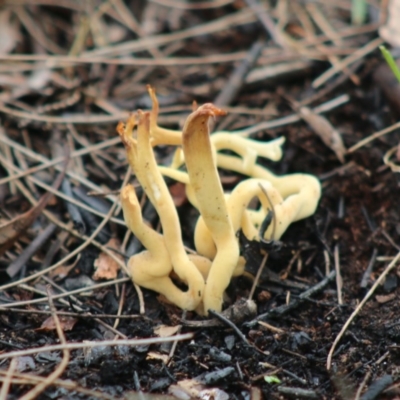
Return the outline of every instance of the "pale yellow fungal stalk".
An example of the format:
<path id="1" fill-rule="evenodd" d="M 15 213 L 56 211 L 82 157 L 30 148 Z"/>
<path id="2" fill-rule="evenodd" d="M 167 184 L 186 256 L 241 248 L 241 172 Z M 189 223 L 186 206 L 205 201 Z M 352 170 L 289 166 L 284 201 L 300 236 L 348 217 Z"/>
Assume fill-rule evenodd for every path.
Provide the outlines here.
<path id="1" fill-rule="evenodd" d="M 314 214 L 321 194 L 321 186 L 317 178 L 311 175 L 307 174 L 298 173 L 281 176 L 277 176 L 261 166 L 254 164 L 250 171 L 250 176 L 270 183 L 279 193 L 283 199 L 283 203 L 275 207 L 276 217 L 276 229 L 274 239 L 276 240 L 280 238 L 286 230 L 290 223 L 306 218 Z M 218 164 L 221 168 L 244 174 L 249 172 L 244 170 L 242 160 L 238 157 L 220 154 L 217 154 Z M 260 213 L 251 213 L 253 224 L 260 226 L 266 215 L 262 212 Z M 272 234 L 273 224 L 264 233 L 264 239 L 270 239 Z"/>
<path id="2" fill-rule="evenodd" d="M 152 109 L 150 113 L 150 125 L 151 143 L 152 147 L 160 144 L 165 145 L 173 145 L 177 146 L 181 145 L 182 141 L 182 132 L 174 130 L 162 128 L 163 127 L 158 126 L 157 122 L 159 111 L 159 105 L 154 88 L 149 85 L 148 84 L 147 89 L 152 102 Z"/>
<path id="3" fill-rule="evenodd" d="M 183 148 L 191 186 L 198 204 L 199 211 L 216 245 L 217 252 L 212 264 L 206 283 L 203 300 L 205 314 L 211 309 L 217 311 L 222 310 L 223 293 L 229 284 L 239 258 L 239 248 L 228 213 L 222 187 L 216 167 L 213 161 L 212 148 L 209 136 L 208 121 L 211 116 L 224 115 L 223 111 L 210 104 L 205 104 L 189 115 L 183 129 Z"/>
<path id="4" fill-rule="evenodd" d="M 242 137 L 226 131 L 220 131 L 211 135 L 213 157 L 215 158 L 217 150 L 229 150 L 234 152 L 241 156 L 244 170 L 252 167 L 255 163 L 258 157 L 268 158 L 273 161 L 279 161 L 282 156 L 282 151 L 281 147 L 286 138 L 282 137 L 266 142 L 262 142 Z M 152 108 L 150 112 L 150 133 L 151 137 L 150 141 L 152 146 L 160 145 L 171 145 L 180 146 L 182 143 L 182 132 L 177 130 L 167 129 L 159 126 L 157 122 L 159 111 L 159 105 L 154 88 L 148 85 L 147 89 L 152 102 Z M 184 164 L 184 155 L 181 148 L 177 147 L 171 167 L 177 169 Z"/>
<path id="5" fill-rule="evenodd" d="M 223 131 L 212 133 L 210 138 L 212 145 L 213 157 L 219 168 L 217 153 L 220 150 L 228 150 L 235 153 L 241 157 L 243 165 L 242 164 L 243 171 L 251 171 L 258 157 L 266 158 L 275 161 L 279 161 L 282 156 L 282 146 L 285 141 L 284 136 L 267 142 L 262 142 L 238 136 L 233 133 Z M 172 162 L 170 167 L 174 169 L 180 168 L 185 163 L 184 154 L 181 148 L 177 148 Z"/>
<path id="6" fill-rule="evenodd" d="M 251 217 L 252 215 L 248 208 L 249 204 L 254 198 L 258 198 L 261 204 L 260 210 L 258 212 L 265 217 L 270 210 L 274 209 L 277 215 L 276 220 L 278 221 L 282 214 L 279 208 L 283 205 L 283 200 L 280 194 L 269 182 L 259 179 L 247 179 L 237 185 L 230 195 L 225 196 L 227 204 L 227 209 L 235 234 L 241 229 L 246 237 L 250 240 L 259 240 L 259 229 L 253 222 Z M 216 247 L 211 234 L 204 222 L 202 216 L 200 216 L 196 225 L 195 232 L 195 243 L 196 249 L 200 254 L 212 259 L 216 256 Z M 244 270 L 245 260 L 240 257 L 232 276 L 238 276 L 242 274 Z"/>
<path id="7" fill-rule="evenodd" d="M 128 264 L 132 279 L 136 283 L 141 286 L 155 291 L 162 294 L 170 301 L 185 310 L 189 305 L 193 303 L 192 295 L 189 291 L 184 292 L 175 285 L 170 277 L 173 271 L 169 253 L 165 245 L 163 236 L 155 231 L 143 222 L 140 205 L 136 196 L 135 190 L 132 185 L 127 185 L 121 192 L 121 202 L 125 220 L 127 227 L 131 230 L 146 249 L 146 251 L 141 252 L 131 257 Z M 189 255 L 190 260 L 194 263 L 205 279 L 211 266 L 211 261 L 203 257 L 196 255 Z"/>
<path id="8" fill-rule="evenodd" d="M 127 151 L 128 160 L 131 166 L 143 188 L 156 210 L 160 218 L 163 229 L 163 239 L 174 271 L 182 281 L 187 283 L 188 287 L 188 294 L 186 303 L 178 305 L 182 308 L 192 310 L 198 306 L 203 297 L 204 283 L 204 279 L 195 264 L 189 258 L 184 249 L 181 237 L 181 232 L 179 220 L 173 201 L 163 178 L 157 167 L 153 151 L 150 142 L 150 114 L 138 111 L 138 122 L 137 141 L 133 138 L 132 131 L 135 124 L 135 118 L 131 116 L 125 128 L 121 123 L 117 129 L 123 142 Z M 149 264 L 149 268 L 153 267 L 157 263 Z M 152 274 L 157 276 L 157 272 Z"/>
<path id="9" fill-rule="evenodd" d="M 221 310 L 223 294 L 232 277 L 243 273 L 245 261 L 239 254 L 238 242 L 235 234 L 240 228 L 249 240 L 259 240 L 259 228 L 270 211 L 274 209 L 274 219 L 264 234 L 265 239 L 279 239 L 291 223 L 314 214 L 320 197 L 321 189 L 317 179 L 307 174 L 293 174 L 279 177 L 257 164 L 258 156 L 276 161 L 282 158 L 283 137 L 266 143 L 244 138 L 228 132 L 218 132 L 209 137 L 208 121 L 211 116 L 224 115 L 223 111 L 210 104 L 203 105 L 189 116 L 182 132 L 158 127 L 157 120 L 159 109 L 154 90 L 148 86 L 153 105 L 151 113 L 138 112 L 138 139 L 134 139 L 132 134 L 136 121 L 134 116 L 128 120 L 126 127 L 120 124 L 118 130 L 127 150 L 128 160 L 143 188 L 159 214 L 163 230 L 163 236 L 143 224 L 135 195 L 129 187 L 123 191 L 122 201 L 128 226 L 143 243 L 147 251 L 133 256 L 129 263 L 131 268 L 134 281 L 143 286 L 157 291 L 182 308 L 208 314 L 208 309 Z M 173 201 L 161 173 L 185 184 L 189 200 L 201 213 L 195 229 L 195 245 L 199 255 L 187 255 L 183 247 L 178 217 Z M 230 194 L 224 194 L 216 166 L 252 177 L 238 184 Z M 151 147 L 160 144 L 179 146 L 170 167 L 157 166 Z M 190 287 L 185 293 L 177 288 L 170 278 L 174 273 Z M 257 210 L 248 209 L 249 203 L 256 197 L 261 204 Z M 188 173 L 178 170 L 185 162 Z M 229 150 L 236 155 L 226 155 L 219 151 Z"/>

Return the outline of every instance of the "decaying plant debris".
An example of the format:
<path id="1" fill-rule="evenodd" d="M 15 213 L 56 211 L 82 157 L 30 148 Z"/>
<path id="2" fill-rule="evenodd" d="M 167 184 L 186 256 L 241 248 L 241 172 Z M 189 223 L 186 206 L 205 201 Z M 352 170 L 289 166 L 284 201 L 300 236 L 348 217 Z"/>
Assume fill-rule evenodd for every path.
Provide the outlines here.
<path id="1" fill-rule="evenodd" d="M 191 1 L 173 0 L 9 1 L 0 4 L 0 245 L 6 243 L 0 256 L 0 398 L 136 398 L 138 392 L 151 398 L 249 398 L 394 399 L 398 397 L 399 334 L 398 325 L 399 271 L 398 152 L 398 86 L 384 66 L 377 47 L 384 41 L 378 34 L 396 29 L 392 19 L 385 31 L 385 2 L 369 1 L 363 11 L 352 9 L 352 2 L 225 0 Z M 140 259 L 146 272 L 146 234 L 150 232 L 153 259 L 164 261 L 161 237 L 175 226 L 161 215 L 156 203 L 141 185 L 149 177 L 129 169 L 126 151 L 116 130 L 117 123 L 141 121 L 157 134 L 149 141 L 177 216 L 181 246 L 176 253 L 195 260 L 198 241 L 205 252 L 216 253 L 210 238 L 195 227 L 200 214 L 193 206 L 190 177 L 198 162 L 187 165 L 180 147 L 186 118 L 203 103 L 212 103 L 228 115 L 211 121 L 212 131 L 222 133 L 211 137 L 223 190 L 230 194 L 261 189 L 244 185 L 256 158 L 260 168 L 273 172 L 265 179 L 302 174 L 319 178 L 322 196 L 314 216 L 292 223 L 282 235 L 271 237 L 273 211 L 259 220 L 259 237 L 248 236 L 245 224 L 234 239 L 242 260 L 243 275 L 233 279 L 224 294 L 224 309 L 204 317 L 175 306 L 164 297 L 132 284 L 127 265 L 130 258 Z M 267 159 L 245 145 L 260 146 L 273 142 L 275 152 Z M 141 212 L 125 222 L 122 211 L 127 199 Z M 168 279 L 184 294 L 186 287 L 168 272 Z M 228 140 L 233 131 L 237 141 Z"/>

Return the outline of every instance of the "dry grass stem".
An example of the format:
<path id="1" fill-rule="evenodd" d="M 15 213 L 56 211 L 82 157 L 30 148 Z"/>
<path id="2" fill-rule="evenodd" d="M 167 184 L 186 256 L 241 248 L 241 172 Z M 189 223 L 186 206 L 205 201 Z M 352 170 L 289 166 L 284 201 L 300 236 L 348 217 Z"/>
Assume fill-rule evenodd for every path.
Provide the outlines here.
<path id="1" fill-rule="evenodd" d="M 12 358 L 9 367 L 7 371 L 4 371 L 5 373 L 3 384 L 1 388 L 0 395 L 0 400 L 5 400 L 7 399 L 9 390 L 12 383 L 15 370 L 17 366 L 17 360 L 14 358 Z"/>
<path id="2" fill-rule="evenodd" d="M 52 385 L 55 380 L 60 377 L 66 368 L 69 362 L 70 358 L 70 352 L 68 348 L 63 348 L 63 357 L 60 363 L 56 369 L 41 382 L 23 396 L 22 395 L 21 400 L 33 400 L 37 398 L 39 394 L 43 392 L 48 386 Z M 57 334 L 59 338 L 61 345 L 65 346 L 67 344 L 65 336 L 58 317 L 56 309 L 53 302 L 49 287 L 47 287 L 47 295 L 51 313 L 56 327 Z"/>
<path id="3" fill-rule="evenodd" d="M 0 360 L 16 357 L 21 357 L 43 352 L 50 352 L 62 350 L 70 350 L 107 346 L 146 346 L 177 341 L 189 340 L 193 338 L 193 333 L 188 333 L 162 338 L 136 339 L 114 340 L 92 341 L 88 341 L 81 343 L 71 343 L 45 346 L 0 354 Z"/>
<path id="4" fill-rule="evenodd" d="M 75 382 L 64 380 L 57 379 L 53 381 L 53 385 L 67 389 L 71 391 L 75 391 L 94 398 L 98 399 L 111 400 L 115 400 L 115 396 L 108 395 L 102 392 L 81 387 Z M 14 372 L 12 382 L 14 384 L 29 385 L 40 383 L 47 379 L 45 378 L 31 374 L 27 374 L 19 373 Z M 2 381 L 4 387 L 4 382 L 6 381 L 6 377 L 3 375 L 7 372 L 0 370 L 0 381 Z"/>

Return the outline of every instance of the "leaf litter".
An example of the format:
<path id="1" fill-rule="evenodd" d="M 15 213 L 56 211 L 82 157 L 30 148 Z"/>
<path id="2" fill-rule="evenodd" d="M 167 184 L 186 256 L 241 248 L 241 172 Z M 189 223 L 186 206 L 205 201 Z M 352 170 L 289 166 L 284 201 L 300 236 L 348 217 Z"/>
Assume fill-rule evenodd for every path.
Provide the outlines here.
<path id="1" fill-rule="evenodd" d="M 368 17 L 362 25 L 351 25 L 351 0 L 336 4 L 293 2 L 293 9 L 281 0 L 272 5 L 254 0 L 239 1 L 183 2 L 176 0 L 150 0 L 142 2 L 116 0 L 111 2 L 47 2 L 40 4 L 4 2 L 0 11 L 1 27 L 0 107 L 2 130 L 0 137 L 0 208 L 1 224 L 0 289 L 0 338 L 2 394 L 20 398 L 37 389 L 39 398 L 73 396 L 85 398 L 128 398 L 135 396 L 216 398 L 346 398 L 345 382 L 352 386 L 351 397 L 396 399 L 399 333 L 397 327 L 398 267 L 392 267 L 376 295 L 366 302 L 335 349 L 332 345 L 353 311 L 397 252 L 400 219 L 397 208 L 397 165 L 398 131 L 383 131 L 395 122 L 397 114 L 387 107 L 393 103 L 384 79 L 369 80 L 382 61 L 377 50 L 384 21 L 375 17 L 383 10 L 377 2 L 368 2 Z M 285 135 L 285 156 L 281 163 L 266 165 L 278 174 L 301 171 L 317 175 L 323 183 L 323 196 L 316 216 L 293 225 L 282 239 L 282 245 L 243 243 L 248 259 L 245 275 L 232 283 L 225 294 L 226 313 L 204 320 L 158 300 L 154 293 L 135 289 L 123 268 L 126 258 L 140 251 L 142 245 L 126 230 L 117 201 L 127 164 L 119 139 L 115 137 L 115 124 L 137 108 L 150 108 L 144 85 L 152 84 L 160 95 L 160 125 L 179 129 L 195 100 L 200 104 L 218 99 L 229 117 L 216 123 L 218 129 L 241 130 L 259 141 Z M 63 367 L 58 347 L 52 359 L 24 353 L 61 340 L 54 315 L 49 315 L 49 298 L 43 290 L 49 284 L 66 345 L 99 346 L 96 355 L 85 360 L 83 348 L 71 349 L 71 363 Z M 187 203 L 182 186 L 168 181 L 182 222 L 185 244 L 190 248 L 196 215 Z M 58 133 L 71 158 L 62 187 L 54 184 L 62 159 L 52 153 L 51 140 Z M 247 298 L 263 254 L 259 251 L 270 253 L 255 294 L 256 314 L 240 306 Z M 146 221 L 156 230 L 160 221 L 144 195 L 141 199 Z M 174 341 L 179 330 L 192 333 L 191 340 L 156 344 L 156 326 L 168 340 Z M 148 337 L 151 342 L 115 345 L 110 353 L 102 343 Z M 225 189 L 230 189 L 243 177 L 220 171 Z M 167 164 L 173 155 L 167 146 L 156 151 L 159 162 Z M 300 105 L 300 116 L 287 106 L 286 95 Z M 6 356 L 17 350 L 25 351 L 14 364 Z M 330 348 L 333 352 L 334 371 L 325 367 Z M 335 268 L 340 270 L 344 287 L 335 286 Z M 343 305 L 337 303 L 337 291 L 342 293 Z M 371 134 L 372 145 L 360 141 Z M 61 377 L 52 374 L 61 364 Z M 11 265 L 17 265 L 12 274 L 6 274 Z M 45 236 L 50 221 L 55 227 Z M 93 277 L 101 280 L 93 287 Z M 26 211 L 26 201 L 33 206 Z"/>

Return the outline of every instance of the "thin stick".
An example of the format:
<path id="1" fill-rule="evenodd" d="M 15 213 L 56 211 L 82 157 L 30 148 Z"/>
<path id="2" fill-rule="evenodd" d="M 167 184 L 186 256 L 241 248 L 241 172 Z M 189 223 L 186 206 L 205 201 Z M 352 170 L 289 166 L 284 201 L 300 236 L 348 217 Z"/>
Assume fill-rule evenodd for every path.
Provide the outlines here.
<path id="1" fill-rule="evenodd" d="M 164 364 L 168 366 L 172 359 L 175 353 L 178 343 L 178 341 L 174 341 L 172 345 L 166 362 Z M 186 318 L 187 311 L 185 310 L 183 310 L 181 320 L 185 320 Z M 180 325 L 176 333 L 179 334 L 181 333 L 182 329 L 182 325 Z"/>
<path id="2" fill-rule="evenodd" d="M 21 400 L 32 400 L 38 397 L 38 395 L 42 392 L 49 386 L 58 378 L 60 377 L 66 368 L 69 362 L 70 357 L 70 353 L 69 349 L 65 348 L 63 350 L 63 357 L 61 362 L 57 368 L 43 381 L 36 386 L 22 397 L 21 396 Z M 53 302 L 51 293 L 48 285 L 46 288 L 50 309 L 56 328 L 57 334 L 62 345 L 66 345 L 66 339 L 57 314 L 56 309 Z"/>
<path id="3" fill-rule="evenodd" d="M 14 149 L 15 149 L 34 160 L 44 163 L 49 162 L 49 159 L 48 159 L 42 155 L 35 152 L 29 149 L 10 139 L 6 136 L 0 133 L 0 141 L 7 144 Z M 103 189 L 89 180 L 83 177 L 79 174 L 67 170 L 66 173 L 67 175 L 91 189 L 101 193 L 103 192 Z M 56 164 L 54 166 L 55 170 L 62 171 L 62 167 Z M 109 200 L 115 201 L 116 197 L 114 196 L 109 196 Z M 1 111 L 1 104 L 0 109 Z"/>
<path id="4" fill-rule="evenodd" d="M 12 278 L 18 273 L 29 260 L 44 244 L 48 242 L 50 238 L 56 230 L 56 225 L 50 223 L 39 233 L 21 253 L 17 258 L 10 263 L 6 269 L 6 271 L 9 277 Z"/>
<path id="5" fill-rule="evenodd" d="M 126 277 L 107 282 L 103 282 L 89 287 L 85 287 L 62 293 L 58 294 L 52 296 L 54 300 L 59 299 L 77 294 L 88 292 L 104 287 L 110 286 L 115 284 L 127 282 L 131 279 Z M 10 308 L 8 306 L 12 307 L 16 307 L 29 305 L 41 303 L 48 301 L 48 297 L 43 297 L 41 298 L 28 300 L 10 303 L 8 304 L 3 304 L 0 309 Z M 18 286 L 22 286 L 22 280 L 16 282 Z M 4 289 L 0 288 L 0 289 L 1 292 Z M 28 277 L 32 279 L 32 276 Z M 37 278 L 38 276 L 34 277 Z M 3 285 L 8 286 L 9 285 Z"/>
<path id="6" fill-rule="evenodd" d="M 57 314 L 61 316 L 67 316 L 84 319 L 89 318 L 93 319 L 96 318 L 106 318 L 117 319 L 115 318 L 124 319 L 132 319 L 143 318 L 143 316 L 136 314 L 126 314 L 122 315 L 108 314 L 90 314 L 86 312 L 78 313 L 79 312 L 74 312 L 58 311 Z M 12 308 L 4 308 L 0 305 L 0 311 L 7 312 L 28 314 L 49 315 L 52 313 L 50 311 L 42 310 L 38 310 L 28 309 L 28 310 L 16 308 L 10 307 Z"/>
<path id="7" fill-rule="evenodd" d="M 262 261 L 259 267 L 251 289 L 249 295 L 248 300 L 252 299 L 256 288 L 260 279 L 262 273 L 265 267 L 266 263 L 268 259 L 268 254 L 267 252 L 264 256 Z M 276 215 L 274 207 L 274 205 L 271 200 L 268 193 L 262 185 L 263 184 L 259 184 L 259 186 L 261 190 L 268 200 L 269 203 L 271 208 L 272 216 L 273 230 L 272 228 L 271 240 L 274 240 L 276 230 L 276 226 L 277 222 L 276 219 Z"/>
<path id="8" fill-rule="evenodd" d="M 40 62 L 40 65 L 25 65 L 23 70 L 40 69 L 44 67 L 51 68 L 63 68 L 67 65 L 80 63 L 93 64 L 103 64 L 145 66 L 174 66 L 178 65 L 219 64 L 224 62 L 241 61 L 247 52 L 237 52 L 235 53 L 211 55 L 203 57 L 166 57 L 157 59 L 128 57 L 118 58 L 81 56 L 76 57 L 68 56 L 56 56 L 41 54 L 0 54 L 0 61 L 33 61 Z M 375 32 L 381 25 L 381 23 L 373 23 L 358 27 L 351 27 L 345 28 L 338 32 L 338 37 L 345 38 L 362 35 L 368 33 Z M 320 43 L 323 43 L 329 39 L 326 35 L 322 34 L 306 39 L 298 41 L 301 46 L 313 46 Z M 15 72 L 16 66 L 12 64 L 6 66 L 11 68 Z M 30 6 L 34 0 L 30 0 L 29 2 Z M 137 51 L 146 50 L 145 47 Z M 314 53 L 315 58 L 319 53 Z M 13 0 L 13 4 L 17 1 L 18 0 Z M 255 17 L 251 20 L 255 21 Z"/>
<path id="9" fill-rule="evenodd" d="M 1 388 L 0 396 L 0 400 L 5 400 L 7 399 L 9 390 L 14 373 L 15 370 L 17 365 L 17 361 L 14 357 L 11 361 Z"/>
<path id="10" fill-rule="evenodd" d="M 43 213 L 50 221 L 62 229 L 68 232 L 72 235 L 84 241 L 89 242 L 89 237 L 85 235 L 80 234 L 79 232 L 72 228 L 67 224 L 62 223 L 55 215 L 48 211 L 44 210 Z M 113 250 L 111 250 L 106 246 L 100 243 L 93 239 L 89 244 L 93 245 L 112 258 L 125 272 L 130 272 L 126 268 L 125 263 L 121 261 L 121 259 L 115 255 Z M 32 204 L 36 204 L 36 202 L 31 202 L 32 198 L 26 196 Z M 47 269 L 42 271 L 47 271 Z M 0 289 L 1 291 L 1 286 Z"/>
<path id="11" fill-rule="evenodd" d="M 370 276 L 372 271 L 375 264 L 376 258 L 377 260 L 378 251 L 376 247 L 374 247 L 372 255 L 367 267 L 362 277 L 361 284 L 360 282 L 360 287 L 364 289 L 367 287 Z"/>
<path id="12" fill-rule="evenodd" d="M 162 6 L 169 7 L 182 10 L 197 10 L 210 9 L 217 8 L 225 6 L 234 2 L 234 0 L 220 0 L 206 1 L 191 3 L 180 1 L 179 2 L 171 0 L 150 0 L 151 2 L 162 5 Z"/>
<path id="13" fill-rule="evenodd" d="M 208 310 L 209 314 L 216 318 L 234 330 L 234 331 L 245 344 L 264 356 L 268 354 L 269 353 L 264 352 L 261 350 L 255 345 L 249 342 L 247 338 L 233 322 L 220 313 L 217 312 L 210 309 L 211 310 Z"/>
<path id="14" fill-rule="evenodd" d="M 378 138 L 399 128 L 400 128 L 400 122 L 398 122 L 394 124 L 363 139 L 356 144 L 349 148 L 347 152 L 351 153 L 355 151 Z"/>
<path id="15" fill-rule="evenodd" d="M 265 8 L 256 0 L 245 0 L 250 9 L 252 10 L 266 31 L 277 44 L 283 48 L 286 48 L 287 46 L 281 31 L 277 28 L 274 22 Z"/>
<path id="16" fill-rule="evenodd" d="M 338 63 L 333 66 L 318 77 L 312 84 L 313 88 L 317 88 L 323 84 L 337 73 L 354 62 L 370 53 L 382 44 L 383 40 L 379 37 L 366 44 L 366 45 L 357 50 L 349 56 L 342 60 Z"/>
<path id="17" fill-rule="evenodd" d="M 256 288 L 260 279 L 260 277 L 268 259 L 268 253 L 266 253 L 263 258 L 261 263 L 259 267 L 255 278 L 254 279 L 248 298 L 248 300 L 252 300 Z"/>
<path id="18" fill-rule="evenodd" d="M 64 52 L 63 48 L 60 47 L 54 42 L 41 30 L 36 21 L 27 13 L 26 8 L 22 6 L 18 6 L 14 11 L 14 15 L 17 16 L 21 23 L 29 34 L 45 49 L 49 51 L 54 53 L 59 54 Z"/>
<path id="19" fill-rule="evenodd" d="M 259 40 L 254 42 L 245 58 L 242 61 L 234 70 L 230 76 L 222 90 L 215 99 L 213 103 L 218 107 L 228 106 L 235 98 L 237 94 L 240 90 L 243 84 L 243 82 L 248 72 L 254 65 L 261 54 L 262 50 L 265 45 L 265 41 Z"/>
<path id="20" fill-rule="evenodd" d="M 157 47 L 166 45 L 177 41 L 196 37 L 200 35 L 211 34 L 220 31 L 225 31 L 227 27 L 231 28 L 253 22 L 256 18 L 251 10 L 243 9 L 243 10 L 221 17 L 213 21 L 191 27 L 187 29 L 167 34 L 163 34 L 148 36 L 138 39 L 123 42 L 119 44 L 107 46 L 93 50 L 87 51 L 80 55 L 84 57 L 91 57 L 93 61 L 96 57 L 120 57 L 124 55 L 139 51 L 147 50 L 152 47 Z"/>
<path id="21" fill-rule="evenodd" d="M 53 270 L 62 265 L 67 261 L 74 257 L 77 253 L 78 254 L 93 242 L 93 238 L 98 234 L 108 221 L 106 217 L 102 221 L 92 234 L 87 240 L 59 261 L 51 266 L 45 269 L 20 280 L 1 286 L 0 287 L 0 291 L 2 291 L 37 278 Z M 130 276 L 129 271 L 124 263 L 109 250 L 103 245 L 104 252 L 105 252 L 118 262 L 119 265 L 124 269 L 128 276 Z M 107 215 L 107 217 L 111 216 L 117 203 L 114 203 Z M 57 219 L 50 214 L 52 217 L 51 220 L 52 222 L 56 223 Z M 47 217 L 49 214 L 43 213 Z"/>
<path id="22" fill-rule="evenodd" d="M 69 195 L 59 190 L 55 189 L 49 185 L 36 178 L 32 176 L 27 176 L 28 181 L 33 182 L 36 186 L 40 187 L 62 199 L 93 214 L 105 218 L 106 214 L 102 213 Z M 5 158 L 0 155 L 0 161 L 4 167 L 6 166 L 13 170 L 17 172 L 21 172 L 23 171 L 11 163 L 8 162 Z M 112 217 L 110 221 L 120 225 L 125 226 L 125 222 L 121 219 Z"/>
<path id="23" fill-rule="evenodd" d="M 156 344 L 172 342 L 176 340 L 189 340 L 193 338 L 193 333 L 182 334 L 168 337 L 164 337 L 143 339 L 126 339 L 115 341 L 116 340 L 96 341 L 88 341 L 80 343 L 72 343 L 53 345 L 45 346 L 0 354 L 0 359 L 5 359 L 30 355 L 43 352 L 49 352 L 62 350 L 66 349 L 71 350 L 99 347 L 108 346 L 147 346 Z"/>
<path id="24" fill-rule="evenodd" d="M 264 130 L 280 127 L 294 123 L 299 122 L 301 119 L 298 114 L 294 114 L 285 117 L 269 121 L 262 122 L 251 127 L 236 131 L 232 131 L 232 134 L 235 134 L 246 137 Z M 338 97 L 320 105 L 314 108 L 313 112 L 318 114 L 326 112 L 347 103 L 350 99 L 348 95 L 342 95 Z"/>
<path id="25" fill-rule="evenodd" d="M 113 328 L 115 329 L 118 327 L 120 320 L 119 318 L 122 312 L 122 311 L 124 304 L 126 288 L 126 286 L 123 282 L 122 286 L 122 290 L 121 291 L 119 304 L 117 312 L 117 315 L 118 317 L 114 322 Z"/>
<path id="26" fill-rule="evenodd" d="M 314 21 L 318 26 L 324 34 L 325 34 L 339 47 L 343 45 L 341 38 L 337 34 L 337 33 L 322 13 L 320 9 L 316 4 L 312 3 L 307 3 L 306 8 L 312 17 Z M 348 67 L 344 67 L 343 70 L 344 74 L 350 78 L 354 84 L 359 85 L 360 81 L 358 77 L 350 71 Z M 335 55 L 331 55 L 327 54 L 327 57 L 330 63 L 334 66 L 340 63 L 339 57 Z M 324 45 L 318 45 L 317 49 L 324 53 L 325 47 Z"/>
<path id="27" fill-rule="evenodd" d="M 134 282 L 134 287 L 138 296 L 139 302 L 139 307 L 140 305 L 139 311 L 140 315 L 144 315 L 145 313 L 145 305 L 143 293 L 139 285 L 135 283 Z"/>
<path id="28" fill-rule="evenodd" d="M 75 382 L 68 380 L 64 380 L 56 379 L 52 384 L 72 391 L 76 391 L 96 399 L 114 400 L 117 398 L 114 396 L 110 396 L 105 393 L 85 388 L 80 386 Z M 39 383 L 45 380 L 45 378 L 35 375 L 18 373 L 14 373 L 14 378 L 12 382 L 14 384 L 18 384 L 25 385 L 30 384 Z M 5 382 L 5 378 L 1 377 L 7 372 L 0 370 L 0 383 L 1 381 Z"/>
<path id="29" fill-rule="evenodd" d="M 43 122 L 67 124 L 70 123 L 79 123 L 98 124 L 102 122 L 114 122 L 128 118 L 128 113 L 115 114 L 112 116 L 107 116 L 107 121 L 102 120 L 103 116 L 84 115 L 80 117 L 59 117 L 45 116 L 22 112 L 15 114 L 13 109 L 8 109 L 11 114 L 19 117 Z M 302 119 L 296 113 L 276 120 L 262 122 L 253 126 L 242 130 L 234 131 L 231 133 L 246 137 L 263 130 L 279 127 L 298 122 Z M 348 102 L 350 97 L 347 95 L 342 95 L 314 108 L 312 111 L 318 114 L 330 111 Z M 16 148 L 30 157 L 40 162 L 51 163 L 46 157 L 39 155 L 11 140 L 4 135 L 0 134 L 0 141 L 8 144 Z M 97 192 L 102 193 L 102 189 L 88 180 L 76 174 L 67 171 L 67 174 L 72 178 L 77 180 Z M 0 111 L 7 112 L 4 107 L 0 102 Z M 53 162 L 56 164 L 61 161 L 55 160 Z M 89 151 L 85 151 L 83 154 L 89 153 Z M 118 140 L 114 139 L 116 144 Z M 58 165 L 56 168 L 59 169 Z"/>
<path id="30" fill-rule="evenodd" d="M 78 254 L 89 245 L 101 230 L 106 224 L 117 206 L 117 202 L 115 201 L 108 212 L 106 216 L 88 239 L 74 250 L 57 263 L 37 273 L 25 278 L 18 281 L 7 284 L 0 287 L 0 291 L 4 290 L 17 285 L 21 283 L 29 281 L 45 274 L 48 272 L 53 270 L 62 265 L 77 254 Z M 130 277 L 130 273 L 125 264 L 117 257 L 105 247 L 104 248 L 106 253 L 116 260 L 126 273 Z M 127 179 L 129 175 L 127 175 L 122 183 L 122 187 L 127 184 Z M 139 301 L 142 301 L 143 297 L 138 293 Z M 140 306 L 144 308 L 143 304 Z"/>
<path id="31" fill-rule="evenodd" d="M 77 311 L 83 311 L 83 307 L 79 307 L 84 304 L 79 299 L 72 295 L 69 297 L 69 301 L 65 300 L 64 298 L 60 298 L 59 300 L 61 304 L 71 306 L 70 300 L 77 302 L 74 306 Z M 105 322 L 98 318 L 94 318 L 95 321 L 113 333 L 113 334 L 118 335 L 124 339 L 129 338 Z M 50 279 L 45 276 L 42 276 L 42 279 L 57 289 L 64 293 L 67 293 L 67 291 L 56 284 Z M 32 290 L 31 286 L 21 285 L 19 287 L 23 287 L 27 290 Z M 42 296 L 46 296 L 46 294 L 42 292 L 38 291 Z M 53 295 L 53 299 L 54 297 L 56 295 Z"/>
<path id="32" fill-rule="evenodd" d="M 363 380 L 359 386 L 357 390 L 356 394 L 354 398 L 354 400 L 360 400 L 361 394 L 365 386 L 371 375 L 371 370 L 368 370 Z"/>
<path id="33" fill-rule="evenodd" d="M 337 243 L 334 248 L 334 262 L 336 274 L 336 282 L 337 290 L 338 304 L 341 305 L 343 304 L 342 294 L 342 290 L 343 282 L 341 274 L 340 265 L 339 245 Z"/>
<path id="34" fill-rule="evenodd" d="M 52 160 L 44 161 L 39 165 L 28 169 L 24 171 L 13 176 L 0 179 L 0 185 L 11 181 L 37 172 L 44 169 L 49 168 L 57 164 L 61 163 L 65 161 L 65 157 L 60 157 Z M 76 151 L 73 151 L 70 156 L 70 159 L 76 158 L 86 154 L 92 153 L 104 148 L 110 147 L 120 143 L 120 137 L 114 137 L 116 138 L 109 139 L 94 145 L 91 145 Z M 11 141 L 8 137 L 6 137 L 3 132 L 0 135 L 0 141 L 9 145 L 10 146 L 14 145 L 15 142 Z"/>
<path id="35" fill-rule="evenodd" d="M 364 305 L 372 295 L 375 291 L 378 286 L 382 283 L 384 279 L 387 275 L 397 264 L 400 259 L 400 251 L 382 273 L 368 292 L 360 303 L 356 308 L 348 319 L 335 339 L 328 354 L 327 361 L 327 370 L 330 370 L 332 361 L 333 354 L 337 345 L 341 339 L 347 329 L 356 316 L 360 311 Z"/>

